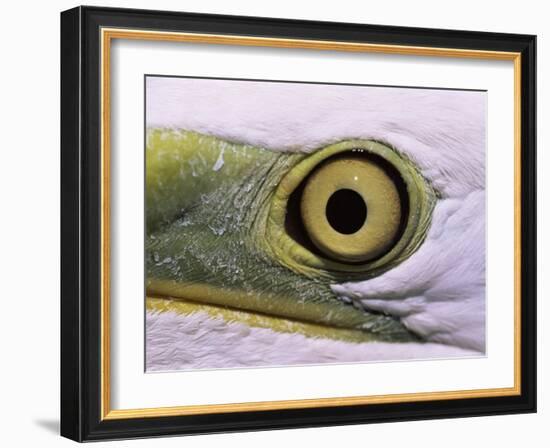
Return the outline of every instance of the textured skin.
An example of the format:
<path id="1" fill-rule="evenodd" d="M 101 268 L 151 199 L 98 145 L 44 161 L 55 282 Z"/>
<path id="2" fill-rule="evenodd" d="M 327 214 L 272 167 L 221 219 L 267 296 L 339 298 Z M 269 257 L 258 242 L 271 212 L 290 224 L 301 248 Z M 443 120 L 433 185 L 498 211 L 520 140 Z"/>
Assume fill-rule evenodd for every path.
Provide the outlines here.
<path id="1" fill-rule="evenodd" d="M 334 362 L 350 360 L 400 359 L 412 352 L 421 357 L 448 356 L 458 351 L 450 346 L 485 352 L 485 153 L 486 93 L 433 90 L 261 83 L 204 80 L 147 78 L 147 125 L 188 129 L 277 151 L 295 151 L 310 152 L 331 143 L 350 138 L 375 139 L 395 147 L 413 161 L 440 194 L 426 241 L 408 260 L 377 278 L 366 281 L 333 285 L 333 290 L 346 301 L 350 299 L 367 308 L 396 316 L 412 331 L 426 340 L 450 345 L 447 349 L 438 345 L 422 345 L 416 350 L 396 344 L 386 347 L 373 344 L 363 347 L 326 340 L 323 346 L 342 346 L 328 357 Z M 162 356 L 184 356 L 191 344 L 182 348 L 181 341 L 189 341 L 186 331 L 176 332 L 182 339 L 169 338 L 157 327 L 164 324 L 179 328 L 179 324 L 148 315 L 148 351 L 161 369 L 200 366 L 204 364 L 199 352 L 195 353 L 195 362 L 175 364 Z M 296 335 L 271 335 L 272 340 L 288 336 L 294 339 L 290 344 L 311 351 L 310 363 L 325 357 L 315 350 L 319 342 Z M 306 361 L 296 360 L 294 352 L 280 352 L 275 342 L 262 351 L 262 357 L 283 364 Z M 257 365 L 258 358 L 230 360 L 234 354 L 226 347 L 212 345 L 207 358 L 225 357 L 231 365 Z M 267 329 L 242 338 L 242 343 L 256 349 Z M 215 365 L 223 366 L 223 358 Z"/>

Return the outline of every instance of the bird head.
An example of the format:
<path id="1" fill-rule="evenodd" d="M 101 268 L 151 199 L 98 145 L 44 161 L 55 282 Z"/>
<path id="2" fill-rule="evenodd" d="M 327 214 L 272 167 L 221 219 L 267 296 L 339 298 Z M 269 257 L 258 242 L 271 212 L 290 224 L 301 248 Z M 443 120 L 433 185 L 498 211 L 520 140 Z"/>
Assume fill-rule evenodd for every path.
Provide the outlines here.
<path id="1" fill-rule="evenodd" d="M 389 347 L 393 344 L 437 344 L 474 351 L 484 351 L 485 301 L 484 229 L 485 225 L 485 94 L 477 92 L 153 77 L 147 79 L 146 206 L 146 255 L 147 289 L 151 318 L 159 322 L 159 309 L 186 323 L 200 315 L 228 328 L 235 323 L 277 333 L 302 333 L 303 341 L 325 339 L 360 347 L 368 360 L 368 346 Z"/>

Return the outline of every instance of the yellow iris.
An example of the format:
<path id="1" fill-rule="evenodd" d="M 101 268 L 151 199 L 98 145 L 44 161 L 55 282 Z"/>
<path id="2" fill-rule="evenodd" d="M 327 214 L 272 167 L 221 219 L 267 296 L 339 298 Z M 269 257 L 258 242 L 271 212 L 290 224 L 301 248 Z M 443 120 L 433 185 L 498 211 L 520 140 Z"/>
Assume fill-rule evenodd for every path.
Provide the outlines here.
<path id="1" fill-rule="evenodd" d="M 395 241 L 398 233 L 401 216 L 401 202 L 398 190 L 394 182 L 383 169 L 374 162 L 366 158 L 353 156 L 328 162 L 319 168 L 309 177 L 301 199 L 301 216 L 309 237 L 318 249 L 330 258 L 345 262 L 362 262 L 375 258 L 388 250 Z"/>

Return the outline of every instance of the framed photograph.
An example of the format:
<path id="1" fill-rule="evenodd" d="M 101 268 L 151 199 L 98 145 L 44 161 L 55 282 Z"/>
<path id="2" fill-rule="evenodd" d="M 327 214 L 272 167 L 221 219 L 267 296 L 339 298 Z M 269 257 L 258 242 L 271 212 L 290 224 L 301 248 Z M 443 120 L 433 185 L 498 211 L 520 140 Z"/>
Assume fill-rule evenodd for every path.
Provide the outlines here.
<path id="1" fill-rule="evenodd" d="M 80 7 L 61 13 L 61 233 L 62 237 L 61 434 L 76 441 L 536 412 L 536 355 L 535 36 L 88 7 Z"/>

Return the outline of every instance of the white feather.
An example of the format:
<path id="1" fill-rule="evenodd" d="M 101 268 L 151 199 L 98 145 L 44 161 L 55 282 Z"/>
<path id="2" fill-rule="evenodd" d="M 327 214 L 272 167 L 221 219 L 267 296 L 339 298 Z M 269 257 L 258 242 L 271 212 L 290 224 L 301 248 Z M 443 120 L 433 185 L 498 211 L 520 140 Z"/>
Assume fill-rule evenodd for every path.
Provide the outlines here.
<path id="1" fill-rule="evenodd" d="M 149 77 L 147 81 L 147 126 L 181 128 L 200 132 L 273 150 L 310 152 L 332 142 L 353 138 L 369 138 L 387 142 L 413 159 L 422 169 L 424 173 L 445 196 L 461 196 L 475 189 L 483 189 L 485 185 L 485 139 L 486 95 L 482 92 L 371 87 L 238 81 Z"/>
<path id="2" fill-rule="evenodd" d="M 412 331 L 426 339 L 481 351 L 485 351 L 485 221 L 483 217 L 485 202 L 485 191 L 475 191 L 461 200 L 449 199 L 440 201 L 435 210 L 432 225 L 426 240 L 416 253 L 397 267 L 378 277 L 364 282 L 353 282 L 332 286 L 336 293 L 359 301 L 368 308 L 396 316 Z"/>
<path id="3" fill-rule="evenodd" d="M 200 312 L 189 315 L 182 315 L 171 312 L 148 312 L 146 318 L 147 331 L 146 336 L 146 371 L 164 371 L 188 369 L 210 369 L 214 368 L 275 366 L 349 362 L 401 360 L 413 359 L 450 358 L 476 356 L 475 352 L 433 343 L 420 344 L 416 343 L 365 343 L 361 344 L 306 337 L 300 334 L 286 333 L 279 333 L 269 329 L 249 327 L 241 323 L 227 322 Z"/>

